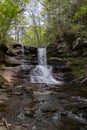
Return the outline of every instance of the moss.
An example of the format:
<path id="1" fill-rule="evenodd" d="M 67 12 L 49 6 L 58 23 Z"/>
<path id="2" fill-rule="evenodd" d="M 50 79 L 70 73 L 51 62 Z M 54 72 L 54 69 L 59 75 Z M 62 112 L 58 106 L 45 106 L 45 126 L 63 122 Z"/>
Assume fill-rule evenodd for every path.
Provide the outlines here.
<path id="1" fill-rule="evenodd" d="M 1 85 L 8 82 L 3 76 L 1 72 L 0 73 L 0 85 Z"/>
<path id="2" fill-rule="evenodd" d="M 75 58 L 71 57 L 69 57 L 66 59 L 70 62 L 73 74 L 77 77 L 81 77 L 79 76 L 83 75 L 87 74 L 87 57 L 73 57 Z"/>

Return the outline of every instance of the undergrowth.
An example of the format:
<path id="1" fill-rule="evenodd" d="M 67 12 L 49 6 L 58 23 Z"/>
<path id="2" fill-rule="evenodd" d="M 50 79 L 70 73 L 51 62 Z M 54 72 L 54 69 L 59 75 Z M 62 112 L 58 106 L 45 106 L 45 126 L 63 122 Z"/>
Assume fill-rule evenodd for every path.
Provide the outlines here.
<path id="1" fill-rule="evenodd" d="M 81 77 L 79 76 L 83 75 L 87 74 L 87 57 L 69 57 L 66 59 L 70 62 L 73 74 L 77 77 Z"/>

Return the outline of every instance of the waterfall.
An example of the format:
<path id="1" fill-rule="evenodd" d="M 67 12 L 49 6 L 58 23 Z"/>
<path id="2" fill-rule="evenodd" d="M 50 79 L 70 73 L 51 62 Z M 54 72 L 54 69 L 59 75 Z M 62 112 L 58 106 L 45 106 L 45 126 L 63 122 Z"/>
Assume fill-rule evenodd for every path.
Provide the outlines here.
<path id="1" fill-rule="evenodd" d="M 54 78 L 52 74 L 52 67 L 48 65 L 47 66 L 46 55 L 46 48 L 38 48 L 38 65 L 32 70 L 30 74 L 32 84 L 33 83 L 42 83 L 51 84 L 60 85 L 64 83 L 60 81 L 58 81 L 55 79 Z"/>
<path id="2" fill-rule="evenodd" d="M 46 56 L 46 48 L 38 48 L 38 63 L 39 65 L 43 65 L 46 66 L 47 65 Z"/>

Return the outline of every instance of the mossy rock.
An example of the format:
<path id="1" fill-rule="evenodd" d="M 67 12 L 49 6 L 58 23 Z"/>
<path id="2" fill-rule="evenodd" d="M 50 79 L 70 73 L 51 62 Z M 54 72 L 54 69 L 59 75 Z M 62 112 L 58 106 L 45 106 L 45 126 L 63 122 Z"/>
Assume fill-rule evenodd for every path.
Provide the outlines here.
<path id="1" fill-rule="evenodd" d="M 76 78 L 78 78 L 83 75 L 86 75 L 87 73 L 87 58 L 85 57 L 80 57 L 82 56 L 78 57 L 67 57 L 67 59 L 70 63 L 71 65 L 72 71 Z"/>
<path id="2" fill-rule="evenodd" d="M 5 83 L 7 83 L 7 81 L 0 72 L 0 86 L 1 86 Z"/>

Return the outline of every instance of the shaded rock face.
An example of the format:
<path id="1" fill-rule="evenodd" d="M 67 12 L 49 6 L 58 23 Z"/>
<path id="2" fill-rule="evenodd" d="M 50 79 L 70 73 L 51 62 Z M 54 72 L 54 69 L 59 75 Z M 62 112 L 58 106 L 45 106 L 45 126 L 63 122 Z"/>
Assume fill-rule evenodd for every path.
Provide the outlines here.
<path id="1" fill-rule="evenodd" d="M 0 62 L 4 62 L 6 58 L 5 56 L 7 51 L 8 51 L 8 49 L 5 45 L 1 45 L 0 48 Z"/>
<path id="2" fill-rule="evenodd" d="M 2 52 L 0 52 L 0 62 L 4 62 L 5 60 L 5 54 Z"/>
<path id="3" fill-rule="evenodd" d="M 10 45 L 8 46 L 10 47 L 5 46 L 5 45 L 0 48 L 0 55 L 1 53 L 0 58 L 0 60 L 2 63 L 3 61 L 6 66 L 16 66 L 22 64 L 23 61 L 25 64 L 37 64 L 37 48 L 31 47 L 25 47 L 24 45 L 24 55 L 21 53 L 23 53 L 22 50 L 22 45 L 20 44 L 15 43 Z"/>
<path id="4" fill-rule="evenodd" d="M 63 38 L 63 40 L 59 41 L 53 45 L 49 45 L 47 49 L 47 52 L 49 56 L 52 55 L 52 56 L 59 57 L 67 57 L 67 56 L 71 57 L 69 56 L 73 57 L 82 56 L 86 57 L 87 56 L 86 52 L 87 54 L 87 41 L 84 39 L 79 38 L 81 37 L 77 38 L 79 37 L 75 37 L 71 35 L 70 36 L 66 34 L 65 34 Z M 49 54 L 50 52 L 50 55 Z"/>
<path id="5" fill-rule="evenodd" d="M 5 45 L 1 45 L 0 47 L 0 51 L 4 53 L 6 53 L 8 51 L 8 47 Z"/>
<path id="6" fill-rule="evenodd" d="M 28 47 L 24 46 L 24 54 L 22 54 L 22 49 L 23 49 L 21 45 L 19 44 L 12 44 L 8 50 L 6 52 L 5 58 L 6 56 L 6 58 L 4 62 L 5 66 L 12 67 L 20 66 L 19 67 L 20 69 L 20 72 L 19 70 L 17 76 L 20 77 L 25 76 L 23 77 L 27 77 L 29 74 L 31 69 L 37 65 L 38 64 L 37 53 L 37 48 L 32 47 Z M 53 56 L 50 52 L 47 52 L 47 64 L 51 66 L 52 66 L 55 79 L 59 80 L 63 80 L 64 79 L 65 81 L 69 81 L 72 80 L 72 76 L 73 77 L 71 73 L 72 71 L 68 62 L 61 58 L 53 57 Z M 23 70 L 21 70 L 22 69 L 20 68 L 25 69 Z M 50 57 L 48 56 L 49 54 L 50 56 Z M 33 67 L 30 66 L 33 65 Z M 48 47 L 47 50 L 48 51 Z M 24 65 L 22 66 L 20 65 Z M 21 68 L 20 67 L 21 66 Z"/>
<path id="7" fill-rule="evenodd" d="M 26 55 L 30 55 L 31 53 L 31 55 L 35 54 L 36 56 L 37 52 L 37 48 L 34 47 L 24 46 L 24 54 Z M 22 45 L 20 44 L 14 43 L 16 44 L 11 45 L 11 49 L 12 47 L 15 51 L 16 49 L 17 54 L 21 54 L 22 52 Z"/>
<path id="8" fill-rule="evenodd" d="M 64 79 L 63 80 L 67 82 L 68 82 L 74 79 L 74 77 L 72 73 L 72 70 L 69 63 L 67 63 L 69 62 L 61 58 L 50 57 L 52 58 L 49 58 L 48 63 L 50 65 L 53 67 L 54 77 L 58 80 Z M 56 74 L 56 75 L 55 76 L 55 74 Z"/>

